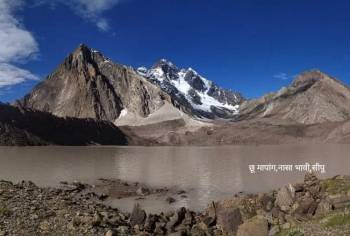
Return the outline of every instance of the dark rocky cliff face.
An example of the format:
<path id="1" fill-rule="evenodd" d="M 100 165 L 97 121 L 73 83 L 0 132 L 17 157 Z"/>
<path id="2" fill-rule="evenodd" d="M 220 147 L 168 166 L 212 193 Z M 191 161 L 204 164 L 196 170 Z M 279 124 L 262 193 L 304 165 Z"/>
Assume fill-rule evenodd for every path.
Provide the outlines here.
<path id="1" fill-rule="evenodd" d="M 57 117 L 45 112 L 35 111 L 24 109 L 3 104 L 0 104 L 0 145 L 48 145 L 52 144 L 59 145 L 87 145 L 91 144 L 112 145 L 126 145 L 128 142 L 126 135 L 124 133 L 111 123 L 106 121 L 97 121 L 92 119 L 62 118 Z"/>
<path id="2" fill-rule="evenodd" d="M 48 78 L 35 87 L 33 91 L 18 102 L 19 105 L 28 108 L 48 112 L 61 117 L 92 118 L 100 120 L 107 120 L 113 122 L 119 117 L 122 110 L 125 109 L 138 115 L 144 117 L 156 110 L 163 105 L 165 100 L 171 102 L 171 98 L 157 87 L 135 73 L 133 69 L 128 67 L 113 63 L 99 52 L 91 49 L 84 45 L 80 45 L 78 49 L 68 56 L 55 72 L 48 76 Z"/>

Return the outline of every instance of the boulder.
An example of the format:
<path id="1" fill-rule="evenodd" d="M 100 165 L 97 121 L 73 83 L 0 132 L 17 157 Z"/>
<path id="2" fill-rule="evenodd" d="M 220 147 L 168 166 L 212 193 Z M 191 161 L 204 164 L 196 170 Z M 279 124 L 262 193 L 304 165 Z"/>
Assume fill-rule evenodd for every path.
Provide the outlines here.
<path id="1" fill-rule="evenodd" d="M 195 223 L 194 215 L 193 213 L 188 210 L 187 210 L 185 214 L 184 220 L 183 220 L 182 224 L 187 225 L 193 225 L 194 221 Z"/>
<path id="2" fill-rule="evenodd" d="M 296 208 L 294 212 L 297 214 L 302 215 L 312 215 L 315 213 L 317 206 L 317 204 L 315 200 L 310 196 L 304 196 L 304 197 L 298 200 L 298 203 Z"/>
<path id="3" fill-rule="evenodd" d="M 329 200 L 325 199 L 322 199 L 318 205 L 316 211 L 316 215 L 325 215 L 332 211 L 333 207 Z"/>
<path id="4" fill-rule="evenodd" d="M 336 194 L 334 195 L 329 195 L 330 201 L 334 209 L 342 209 L 350 205 L 350 197 L 347 196 L 347 194 Z"/>
<path id="5" fill-rule="evenodd" d="M 275 204 L 283 211 L 289 211 L 294 202 L 294 194 L 293 189 L 289 188 L 285 186 L 286 187 L 282 187 L 277 193 Z"/>
<path id="6" fill-rule="evenodd" d="M 237 232 L 238 228 L 239 225 L 243 223 L 242 220 L 242 216 L 240 211 L 239 208 L 219 208 L 217 212 L 217 225 L 221 227 L 223 231 L 229 234 L 234 234 Z"/>
<path id="7" fill-rule="evenodd" d="M 176 226 L 178 226 L 184 220 L 186 213 L 186 209 L 183 207 L 181 208 L 175 212 L 175 213 L 166 224 L 166 228 L 168 232 L 172 232 Z"/>
<path id="8" fill-rule="evenodd" d="M 153 214 L 149 214 L 145 222 L 144 227 L 146 231 L 150 232 L 154 231 L 155 227 L 156 227 L 156 223 L 158 220 L 159 216 Z"/>
<path id="9" fill-rule="evenodd" d="M 108 230 L 105 235 L 106 236 L 116 236 L 116 235 L 112 230 Z"/>
<path id="10" fill-rule="evenodd" d="M 317 177 L 314 173 L 307 173 L 304 178 L 304 186 L 307 191 L 310 192 L 313 197 L 317 198 L 320 196 L 318 196 L 321 190 L 320 180 Z"/>
<path id="11" fill-rule="evenodd" d="M 279 226 L 273 226 L 269 231 L 268 236 L 273 236 L 280 232 L 280 230 Z"/>
<path id="12" fill-rule="evenodd" d="M 260 194 L 258 197 L 258 201 L 262 209 L 264 209 L 266 211 L 271 211 L 273 207 L 274 198 L 268 194 Z"/>
<path id="13" fill-rule="evenodd" d="M 307 186 L 311 186 L 319 184 L 320 182 L 316 175 L 313 173 L 306 173 L 304 179 L 304 184 Z"/>
<path id="14" fill-rule="evenodd" d="M 268 236 L 269 231 L 268 230 L 268 223 L 266 219 L 259 217 L 253 217 L 245 222 L 241 225 L 239 227 L 237 232 L 237 236 Z"/>
<path id="15" fill-rule="evenodd" d="M 191 230 L 191 235 L 196 236 L 206 236 L 207 234 L 206 235 L 206 230 L 205 230 L 199 225 L 194 225 Z"/>

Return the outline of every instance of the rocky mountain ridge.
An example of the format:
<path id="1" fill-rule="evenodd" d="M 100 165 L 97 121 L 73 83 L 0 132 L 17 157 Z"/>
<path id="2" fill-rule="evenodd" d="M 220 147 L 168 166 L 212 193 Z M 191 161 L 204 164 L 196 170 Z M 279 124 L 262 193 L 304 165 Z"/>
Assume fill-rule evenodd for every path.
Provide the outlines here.
<path id="1" fill-rule="evenodd" d="M 180 69 L 171 62 L 165 59 L 161 59 L 149 69 L 142 67 L 137 69 L 138 74 L 139 74 L 158 86 L 164 91 L 169 94 L 180 103 L 192 110 L 192 113 L 209 118 L 228 118 L 232 117 L 238 113 L 239 106 L 244 100 L 241 94 L 225 89 L 221 88 L 213 82 L 204 78 L 194 70 L 192 68 L 184 69 Z"/>
<path id="2" fill-rule="evenodd" d="M 193 69 L 180 69 L 172 63 L 163 59 L 154 64 L 151 69 L 143 68 L 136 69 L 113 62 L 101 53 L 81 44 L 53 73 L 35 87 L 32 92 L 15 104 L 21 108 L 46 112 L 61 117 L 89 118 L 111 122 L 118 126 L 122 126 L 126 132 L 144 141 L 149 140 L 148 144 L 171 145 L 187 145 L 196 144 L 201 145 L 265 143 L 280 143 L 283 138 L 288 142 L 311 141 L 334 142 L 349 142 L 348 122 L 350 118 L 350 89 L 338 80 L 318 70 L 307 71 L 301 74 L 288 86 L 281 89 L 277 92 L 268 94 L 259 99 L 246 100 L 238 93 L 223 89 L 203 77 Z"/>
<path id="3" fill-rule="evenodd" d="M 113 63 L 99 52 L 91 49 L 82 44 L 73 53 L 69 55 L 59 67 L 50 75 L 33 89 L 33 91 L 18 102 L 21 106 L 32 109 L 49 112 L 60 117 L 93 118 L 99 120 L 107 120 L 112 122 L 129 112 L 141 117 L 145 117 L 163 106 L 166 101 L 172 103 L 171 97 L 139 75 L 131 68 L 121 65 Z"/>
<path id="4" fill-rule="evenodd" d="M 48 78 L 37 85 L 32 92 L 17 103 L 23 107 L 48 112 L 61 117 L 91 118 L 126 124 L 140 123 L 145 118 L 150 118 L 153 114 L 159 118 L 165 114 L 175 114 L 174 119 L 180 118 L 186 114 L 189 118 L 226 119 L 240 120 L 271 117 L 306 124 L 343 121 L 350 118 L 350 89 L 340 82 L 319 70 L 307 71 L 298 76 L 290 86 L 284 87 L 275 93 L 268 94 L 259 99 L 251 100 L 246 100 L 238 93 L 221 88 L 213 82 L 206 79 L 191 68 L 181 69 L 169 61 L 163 59 L 154 64 L 150 69 L 143 67 L 136 69 L 112 62 L 101 53 L 82 44 L 71 54 L 64 61 Z M 170 120 L 173 118 L 167 116 L 164 120 Z M 121 119 L 125 122 L 117 122 Z"/>
<path id="5" fill-rule="evenodd" d="M 350 89 L 344 84 L 332 77 L 318 70 L 311 70 L 303 73 L 296 77 L 290 86 L 281 88 L 277 93 L 268 94 L 259 99 L 247 101 L 240 107 L 239 120 L 258 118 L 275 118 L 283 120 L 289 120 L 304 124 L 311 124 L 327 122 L 336 122 L 350 120 Z"/>
<path id="6" fill-rule="evenodd" d="M 212 82 L 205 79 L 192 69 L 184 70 L 177 69 L 173 64 L 163 60 L 153 66 L 151 70 L 143 73 L 141 69 L 136 70 L 130 67 L 114 63 L 101 53 L 82 44 L 64 60 L 53 73 L 35 87 L 32 92 L 17 103 L 24 107 L 48 112 L 61 117 L 93 118 L 100 120 L 106 120 L 117 123 L 118 119 L 126 116 L 135 123 L 139 120 L 147 117 L 162 108 L 165 104 L 169 104 L 174 108 L 194 118 L 229 118 L 236 115 L 239 104 L 244 100 L 241 95 L 221 88 Z M 164 74 L 158 76 L 158 72 Z"/>

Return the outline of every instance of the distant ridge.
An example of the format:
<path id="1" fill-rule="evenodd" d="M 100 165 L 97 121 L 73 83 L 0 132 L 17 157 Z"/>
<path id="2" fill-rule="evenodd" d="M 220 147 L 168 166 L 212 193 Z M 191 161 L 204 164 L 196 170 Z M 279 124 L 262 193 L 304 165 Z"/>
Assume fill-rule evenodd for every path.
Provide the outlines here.
<path id="1" fill-rule="evenodd" d="M 266 95 L 260 99 L 248 101 L 241 106 L 240 115 L 240 119 L 250 119 L 255 118 L 270 117 L 298 122 L 298 123 L 309 124 L 328 122 L 344 121 L 350 119 L 350 89 L 344 84 L 319 70 L 307 71 L 297 76 L 290 86 L 282 88 L 276 93 Z"/>

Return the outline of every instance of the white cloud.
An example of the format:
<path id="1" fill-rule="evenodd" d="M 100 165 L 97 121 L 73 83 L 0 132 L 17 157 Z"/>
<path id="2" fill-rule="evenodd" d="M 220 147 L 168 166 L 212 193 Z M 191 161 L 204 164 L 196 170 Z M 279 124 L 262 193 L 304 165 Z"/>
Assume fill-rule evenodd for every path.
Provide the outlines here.
<path id="1" fill-rule="evenodd" d="M 108 31 L 110 27 L 108 21 L 102 18 L 103 19 L 99 19 L 96 23 L 96 26 L 102 31 Z"/>
<path id="2" fill-rule="evenodd" d="M 3 87 L 9 86 L 24 82 L 28 80 L 39 80 L 39 78 L 31 73 L 30 71 L 23 69 L 20 68 L 13 65 L 4 63 L 0 63 L 0 88 Z"/>
<path id="3" fill-rule="evenodd" d="M 291 76 L 286 73 L 278 73 L 274 75 L 273 74 L 273 78 L 274 78 L 282 80 L 288 80 L 293 77 Z"/>
<path id="4" fill-rule="evenodd" d="M 36 0 L 42 4 L 48 4 L 52 7 L 59 3 L 64 4 L 68 6 L 78 15 L 84 19 L 95 24 L 99 30 L 104 31 L 108 31 L 110 28 L 109 21 L 103 17 L 103 13 L 111 9 L 123 0 Z"/>
<path id="5" fill-rule="evenodd" d="M 38 77 L 26 70 L 20 68 L 13 64 L 24 62 L 34 57 L 38 51 L 38 46 L 36 41 L 32 34 L 23 27 L 20 22 L 16 19 L 15 14 L 16 11 L 21 9 L 24 3 L 22 0 L 0 0 L 0 88 L 6 86 L 12 85 L 23 82 L 27 80 L 37 79 Z"/>
<path id="6" fill-rule="evenodd" d="M 0 88 L 17 84 L 29 80 L 36 80 L 39 78 L 27 70 L 21 68 L 17 65 L 34 58 L 37 54 L 39 52 L 38 45 L 32 33 L 26 29 L 18 19 L 16 14 L 25 4 L 27 0 L 0 0 Z M 52 7 L 59 3 L 67 5 L 77 14 L 84 19 L 95 24 L 101 31 L 108 31 L 110 27 L 108 20 L 102 16 L 104 13 L 122 1 L 123 0 L 33 0 L 32 2 L 39 4 L 48 4 Z"/>

